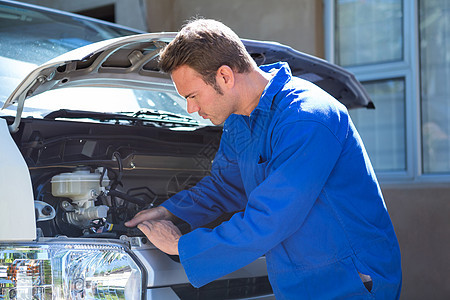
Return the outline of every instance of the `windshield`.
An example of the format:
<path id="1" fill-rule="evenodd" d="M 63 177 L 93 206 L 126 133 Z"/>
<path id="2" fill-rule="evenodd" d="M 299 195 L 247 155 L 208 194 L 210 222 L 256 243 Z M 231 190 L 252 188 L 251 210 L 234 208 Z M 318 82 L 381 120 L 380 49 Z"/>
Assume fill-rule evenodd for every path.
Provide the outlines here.
<path id="1" fill-rule="evenodd" d="M 88 44 L 106 39 L 128 35 L 136 34 L 137 32 L 114 26 L 68 15 L 58 14 L 53 12 L 28 8 L 23 6 L 0 2 L 0 79 L 2 83 L 0 90 L 0 100 L 2 104 L 15 88 L 31 70 L 55 57 L 74 49 Z"/>
<path id="2" fill-rule="evenodd" d="M 186 104 L 185 99 L 177 94 L 176 91 L 141 90 L 121 88 L 74 87 L 61 89 L 51 90 L 27 99 L 22 116 L 24 117 L 43 118 L 50 113 L 61 109 L 74 110 L 89 112 L 116 113 L 135 113 L 148 110 L 163 113 L 168 112 L 189 119 L 195 119 L 199 125 L 212 125 L 209 121 L 202 118 L 196 114 L 190 114 L 185 110 Z M 0 115 L 15 115 L 16 104 L 1 111 Z M 86 119 L 90 119 L 89 114 L 86 114 Z"/>
<path id="3" fill-rule="evenodd" d="M 128 29 L 71 15 L 61 14 L 49 11 L 34 9 L 8 3 L 0 2 L 0 79 L 2 83 L 0 87 L 0 105 L 2 105 L 27 74 L 40 65 L 64 53 L 88 44 L 107 39 L 139 33 Z M 170 113 L 196 119 L 198 124 L 211 125 L 197 115 L 190 116 L 185 109 L 186 101 L 173 90 L 137 90 L 122 88 L 88 87 L 76 87 L 46 92 L 27 99 L 22 117 L 44 118 L 50 112 L 62 109 L 117 113 L 124 112 L 135 112 L 146 110 Z M 0 112 L 0 116 L 14 116 L 16 112 L 16 104 Z"/>
<path id="4" fill-rule="evenodd" d="M 125 29 L 118 26 L 111 26 L 107 24 L 93 21 L 88 19 L 78 18 L 71 15 L 65 15 L 47 11 L 36 10 L 7 3 L 7 4 L 0 3 L 0 52 L 3 57 L 34 64 L 39 65 L 53 58 L 76 48 L 95 42 L 116 37 L 135 34 L 139 32 Z"/>

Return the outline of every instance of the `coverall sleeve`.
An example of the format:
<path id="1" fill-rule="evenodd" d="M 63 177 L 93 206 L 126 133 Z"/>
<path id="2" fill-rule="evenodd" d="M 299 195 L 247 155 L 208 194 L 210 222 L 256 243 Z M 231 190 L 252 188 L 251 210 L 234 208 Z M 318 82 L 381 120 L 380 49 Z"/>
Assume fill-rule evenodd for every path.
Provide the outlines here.
<path id="1" fill-rule="evenodd" d="M 250 193 L 247 205 L 244 212 L 237 213 L 228 221 L 213 229 L 200 228 L 180 237 L 178 248 L 181 262 L 190 281 L 195 287 L 199 287 L 247 265 L 280 243 L 294 233 L 300 228 L 323 188 L 340 154 L 342 146 L 336 136 L 324 125 L 315 121 L 298 121 L 286 124 L 274 131 L 271 144 L 273 151 L 271 158 L 258 167 L 265 168 L 267 175 L 264 181 Z"/>
<path id="2" fill-rule="evenodd" d="M 213 221 L 225 212 L 233 212 L 245 209 L 245 206 L 247 197 L 244 190 L 240 172 L 235 157 L 234 151 L 230 144 L 228 131 L 224 130 L 219 149 L 214 159 L 211 171 L 211 175 L 205 177 L 193 187 L 188 190 L 181 191 L 169 199 L 165 201 L 162 205 L 175 215 L 190 224 L 193 229 Z"/>

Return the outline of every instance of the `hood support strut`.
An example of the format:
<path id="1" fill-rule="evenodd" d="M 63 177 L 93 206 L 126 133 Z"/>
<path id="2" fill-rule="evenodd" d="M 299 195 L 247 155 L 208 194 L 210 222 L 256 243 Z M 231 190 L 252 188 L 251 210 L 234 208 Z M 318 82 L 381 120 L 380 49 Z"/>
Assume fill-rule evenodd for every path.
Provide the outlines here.
<path id="1" fill-rule="evenodd" d="M 24 101 L 25 103 L 26 96 L 30 88 L 40 79 L 42 80 L 40 76 L 38 78 L 34 80 L 30 83 L 26 89 L 26 92 L 20 94 L 17 101 L 17 105 L 16 116 L 13 123 L 8 126 L 10 133 L 14 133 L 17 132 L 20 124 L 21 119 L 24 106 Z"/>

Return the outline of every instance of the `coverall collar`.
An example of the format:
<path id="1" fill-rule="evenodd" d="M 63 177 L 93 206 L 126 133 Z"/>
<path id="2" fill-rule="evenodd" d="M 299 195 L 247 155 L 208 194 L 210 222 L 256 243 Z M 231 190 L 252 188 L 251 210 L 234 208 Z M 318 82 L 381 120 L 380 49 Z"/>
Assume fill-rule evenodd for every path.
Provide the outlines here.
<path id="1" fill-rule="evenodd" d="M 286 82 L 290 80 L 292 76 L 290 68 L 287 62 L 279 62 L 277 63 L 260 66 L 260 69 L 265 72 L 274 74 L 273 76 L 265 88 L 262 94 L 258 104 L 252 113 L 257 110 L 261 111 L 266 112 L 270 111 L 272 106 L 273 100 L 276 94 L 282 89 Z"/>

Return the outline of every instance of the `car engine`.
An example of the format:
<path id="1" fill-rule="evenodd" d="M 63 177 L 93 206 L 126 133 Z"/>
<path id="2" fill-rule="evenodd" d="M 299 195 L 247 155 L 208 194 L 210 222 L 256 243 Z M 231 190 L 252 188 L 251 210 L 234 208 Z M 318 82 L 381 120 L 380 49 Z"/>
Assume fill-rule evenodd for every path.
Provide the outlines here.
<path id="1" fill-rule="evenodd" d="M 66 236 L 71 237 L 102 238 L 118 238 L 122 235 L 132 236 L 143 235 L 138 229 L 126 227 L 122 224 L 141 210 L 157 206 L 174 194 L 195 184 L 209 173 L 212 161 L 218 148 L 221 132 L 221 127 L 171 128 L 164 126 L 139 126 L 127 124 L 109 124 L 39 119 L 23 119 L 19 130 L 13 137 L 26 161 L 32 178 L 38 234 L 44 237 Z"/>

